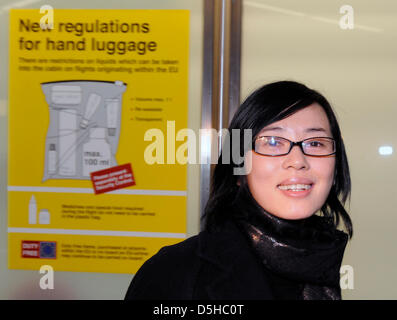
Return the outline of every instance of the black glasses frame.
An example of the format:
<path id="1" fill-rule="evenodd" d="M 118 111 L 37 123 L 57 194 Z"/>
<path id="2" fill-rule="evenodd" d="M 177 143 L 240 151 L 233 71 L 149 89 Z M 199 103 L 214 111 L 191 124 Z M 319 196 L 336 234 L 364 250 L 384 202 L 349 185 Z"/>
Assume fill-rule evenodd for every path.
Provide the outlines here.
<path id="1" fill-rule="evenodd" d="M 290 140 L 283 137 L 275 136 L 260 136 L 255 139 L 253 147 L 253 150 L 256 154 L 264 156 L 268 156 L 275 157 L 287 155 L 289 154 L 294 146 L 299 146 L 303 154 L 307 156 L 316 157 L 327 157 L 335 154 L 336 152 L 336 140 L 330 137 L 312 137 L 296 142 Z M 256 151 L 255 148 L 256 141 L 260 139 L 261 138 L 265 138 L 265 137 L 269 138 L 273 137 L 276 138 L 280 138 L 289 142 L 290 144 L 289 152 L 278 155 L 264 154 L 263 154 Z M 331 140 L 333 142 L 334 152 L 324 155 L 316 155 L 308 154 L 304 151 L 303 147 L 303 143 L 308 140 L 315 139 L 317 138 L 323 138 Z"/>

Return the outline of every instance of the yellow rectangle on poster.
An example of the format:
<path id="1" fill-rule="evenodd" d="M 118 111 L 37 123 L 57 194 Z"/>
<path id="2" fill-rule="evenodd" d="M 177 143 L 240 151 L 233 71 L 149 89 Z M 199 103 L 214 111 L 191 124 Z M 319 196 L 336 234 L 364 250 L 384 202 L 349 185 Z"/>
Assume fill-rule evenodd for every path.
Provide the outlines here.
<path id="1" fill-rule="evenodd" d="M 186 196 L 138 195 L 108 194 L 95 195 L 78 193 L 24 192 L 17 192 L 9 191 L 9 211 L 13 213 L 9 216 L 8 227 L 31 228 L 81 229 L 86 230 L 109 230 L 186 233 Z M 29 223 L 31 213 L 30 210 L 32 195 L 35 202 L 35 223 Z"/>
<path id="2" fill-rule="evenodd" d="M 9 269 L 39 270 L 42 265 L 50 265 L 56 271 L 73 271 L 123 273 L 128 273 L 135 274 L 143 262 L 156 253 L 162 246 L 176 244 L 184 239 L 129 237 L 104 236 L 65 235 L 55 234 L 50 235 L 46 234 L 12 233 L 9 236 L 9 243 L 15 250 L 9 252 Z M 52 242 L 56 243 L 54 258 L 42 258 L 22 257 L 22 242 L 33 241 L 45 243 Z"/>
<path id="3" fill-rule="evenodd" d="M 10 14 L 10 56 L 9 70 L 10 76 L 9 99 L 9 186 L 34 186 L 92 188 L 90 179 L 44 179 L 46 144 L 50 121 L 49 107 L 41 84 L 68 81 L 120 81 L 126 84 L 126 89 L 123 95 L 120 128 L 121 132 L 115 157 L 118 164 L 131 163 L 132 168 L 137 185 L 128 189 L 186 190 L 186 164 L 167 162 L 168 153 L 173 153 L 173 157 L 184 141 L 176 141 L 175 133 L 187 127 L 188 87 L 189 19 L 189 10 L 106 10 L 54 9 L 54 30 L 41 30 L 38 25 L 42 16 L 37 9 L 11 9 Z M 144 139 L 145 132 L 154 128 L 160 130 L 164 136 L 164 164 L 149 164 L 144 158 L 145 149 L 152 143 Z M 92 39 L 109 43 L 156 43 L 155 50 L 143 53 L 136 50 L 122 53 L 94 50 L 90 45 Z M 62 45 L 63 50 L 57 50 L 45 44 L 49 41 L 64 43 L 76 43 L 84 38 L 86 42 L 85 50 L 72 49 Z M 173 121 L 175 128 L 173 132 L 167 132 L 167 121 Z M 30 49 L 22 44 L 28 41 L 39 44 Z M 101 29 L 96 27 L 98 23 L 108 27 Z M 92 29 L 97 32 L 81 31 L 85 28 Z M 129 32 L 123 32 L 123 26 L 128 26 Z"/>

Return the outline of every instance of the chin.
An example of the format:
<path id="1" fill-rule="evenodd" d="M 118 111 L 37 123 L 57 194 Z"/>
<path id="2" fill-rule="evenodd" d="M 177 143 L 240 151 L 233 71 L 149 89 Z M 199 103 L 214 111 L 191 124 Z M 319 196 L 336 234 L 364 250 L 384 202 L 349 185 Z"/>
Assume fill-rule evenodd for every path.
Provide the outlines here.
<path id="1" fill-rule="evenodd" d="M 312 211 L 308 210 L 303 211 L 301 210 L 296 210 L 298 211 L 292 210 L 294 211 L 285 210 L 282 212 L 280 212 L 280 215 L 277 215 L 278 217 L 289 220 L 298 220 L 308 218 L 313 215 Z"/>

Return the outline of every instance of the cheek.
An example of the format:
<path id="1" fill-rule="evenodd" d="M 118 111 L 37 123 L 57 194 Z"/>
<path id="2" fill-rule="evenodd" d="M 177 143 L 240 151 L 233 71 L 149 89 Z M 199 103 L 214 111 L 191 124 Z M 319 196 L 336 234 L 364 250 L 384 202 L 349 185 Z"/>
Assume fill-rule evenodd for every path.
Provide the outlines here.
<path id="1" fill-rule="evenodd" d="M 318 210 L 322 207 L 326 200 L 328 196 L 333 183 L 335 166 L 335 158 L 319 158 L 314 160 L 311 166 L 312 173 L 316 180 L 316 185 L 310 198 L 310 203 L 314 210 Z"/>
<path id="2" fill-rule="evenodd" d="M 311 165 L 312 170 L 320 183 L 325 187 L 332 186 L 334 176 L 335 166 L 335 158 L 319 158 L 321 159 L 316 159 Z"/>
<path id="3" fill-rule="evenodd" d="M 277 184 L 276 180 L 278 169 L 279 171 L 280 165 L 278 159 L 266 159 L 260 156 L 253 154 L 251 160 L 251 170 L 247 176 L 247 180 L 249 188 L 255 199 L 256 197 L 264 198 L 267 194 L 270 198 L 269 190 L 274 189 Z"/>

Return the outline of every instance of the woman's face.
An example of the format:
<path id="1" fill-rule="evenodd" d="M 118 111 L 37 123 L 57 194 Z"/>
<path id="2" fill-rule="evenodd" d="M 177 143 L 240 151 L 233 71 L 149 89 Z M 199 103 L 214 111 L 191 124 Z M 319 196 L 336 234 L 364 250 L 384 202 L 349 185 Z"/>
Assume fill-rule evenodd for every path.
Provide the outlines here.
<path id="1" fill-rule="evenodd" d="M 286 219 L 301 219 L 309 217 L 318 211 L 326 201 L 333 182 L 335 163 L 335 155 L 324 157 L 313 157 L 304 155 L 299 146 L 294 146 L 288 155 L 275 157 L 263 156 L 252 151 L 246 152 L 247 161 L 252 161 L 252 166 L 247 178 L 249 188 L 256 201 L 268 212 L 278 217 Z M 278 136 L 297 142 L 312 137 L 332 137 L 329 121 L 323 108 L 318 103 L 314 103 L 284 119 L 273 123 L 263 128 L 258 136 Z M 288 185 L 295 185 L 297 184 L 312 185 L 305 191 L 282 190 Z"/>

